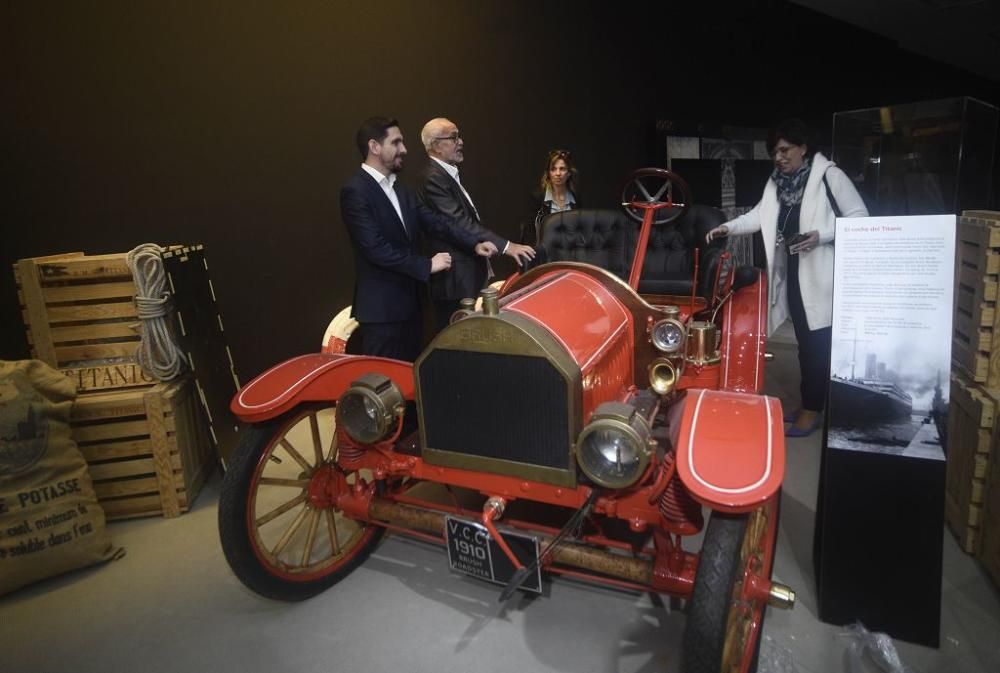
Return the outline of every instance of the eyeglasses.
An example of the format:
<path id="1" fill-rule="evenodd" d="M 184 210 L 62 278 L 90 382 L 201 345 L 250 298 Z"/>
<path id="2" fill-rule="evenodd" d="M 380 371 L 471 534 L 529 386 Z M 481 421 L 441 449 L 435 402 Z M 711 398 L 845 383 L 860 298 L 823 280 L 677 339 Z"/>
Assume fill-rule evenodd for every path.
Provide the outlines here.
<path id="1" fill-rule="evenodd" d="M 569 150 L 553 150 L 549 152 L 549 158 L 554 159 L 559 158 L 566 159 L 570 158 L 571 154 Z"/>
<path id="2" fill-rule="evenodd" d="M 460 132 L 457 131 L 447 136 L 437 137 L 432 138 L 437 141 L 450 140 L 456 143 L 463 138 Z"/>

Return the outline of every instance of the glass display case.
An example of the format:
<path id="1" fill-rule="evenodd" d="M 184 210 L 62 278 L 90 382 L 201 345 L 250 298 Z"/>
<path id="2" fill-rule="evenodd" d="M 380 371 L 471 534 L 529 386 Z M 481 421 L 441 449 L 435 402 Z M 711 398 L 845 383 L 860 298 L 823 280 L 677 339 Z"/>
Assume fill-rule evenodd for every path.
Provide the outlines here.
<path id="1" fill-rule="evenodd" d="M 970 97 L 961 97 L 834 113 L 833 121 L 832 158 L 853 180 L 872 215 L 911 215 L 958 214 L 965 209 L 989 209 L 992 205 L 994 155 L 998 128 L 998 108 Z"/>

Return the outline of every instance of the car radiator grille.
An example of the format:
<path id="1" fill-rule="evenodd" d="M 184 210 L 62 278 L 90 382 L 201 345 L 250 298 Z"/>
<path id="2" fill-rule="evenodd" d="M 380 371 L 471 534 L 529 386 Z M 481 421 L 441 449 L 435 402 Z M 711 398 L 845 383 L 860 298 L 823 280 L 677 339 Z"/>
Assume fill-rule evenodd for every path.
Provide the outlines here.
<path id="1" fill-rule="evenodd" d="M 419 370 L 421 409 L 426 446 L 438 450 L 565 470 L 570 467 L 569 410 L 566 381 L 549 361 L 541 357 L 444 349 L 437 349 L 424 358 Z"/>

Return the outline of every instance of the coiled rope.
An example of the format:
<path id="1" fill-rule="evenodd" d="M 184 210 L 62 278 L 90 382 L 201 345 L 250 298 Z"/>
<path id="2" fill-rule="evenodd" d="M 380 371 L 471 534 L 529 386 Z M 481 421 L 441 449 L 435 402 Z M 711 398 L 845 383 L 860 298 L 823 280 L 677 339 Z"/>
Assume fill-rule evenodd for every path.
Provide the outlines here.
<path id="1" fill-rule="evenodd" d="M 165 381 L 175 378 L 184 370 L 186 362 L 168 327 L 165 317 L 172 308 L 171 296 L 166 287 L 166 277 L 162 262 L 162 250 L 159 245 L 147 243 L 139 246 L 127 253 L 126 262 L 132 274 L 136 289 L 135 305 L 141 322 L 141 342 L 136 354 L 139 363 L 143 370 L 158 380 Z"/>

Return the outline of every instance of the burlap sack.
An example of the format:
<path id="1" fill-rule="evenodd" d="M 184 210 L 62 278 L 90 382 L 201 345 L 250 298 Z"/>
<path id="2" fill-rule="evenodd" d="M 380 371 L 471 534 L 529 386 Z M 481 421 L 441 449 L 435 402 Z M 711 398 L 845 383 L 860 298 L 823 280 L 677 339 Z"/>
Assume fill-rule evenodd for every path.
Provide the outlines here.
<path id="1" fill-rule="evenodd" d="M 66 571 L 109 559 L 114 551 L 106 531 L 104 513 L 97 501 L 85 460 L 70 435 L 69 418 L 76 393 L 75 384 L 60 372 L 37 360 L 0 361 L 0 594 Z"/>

